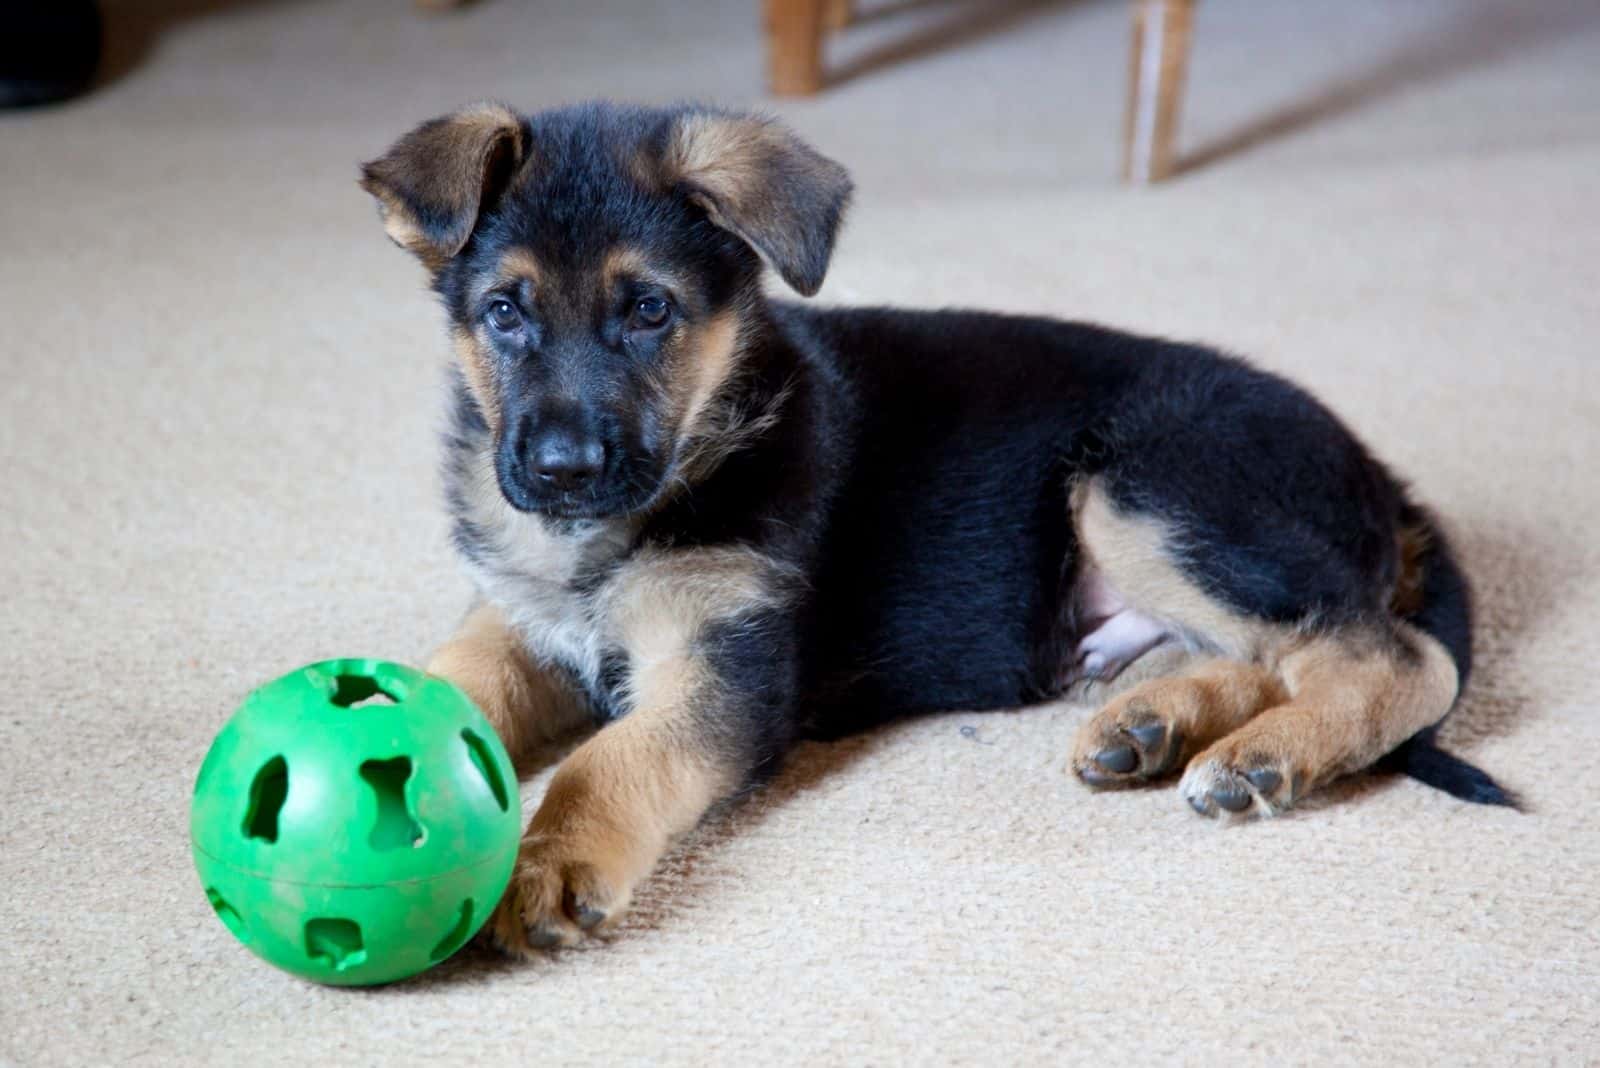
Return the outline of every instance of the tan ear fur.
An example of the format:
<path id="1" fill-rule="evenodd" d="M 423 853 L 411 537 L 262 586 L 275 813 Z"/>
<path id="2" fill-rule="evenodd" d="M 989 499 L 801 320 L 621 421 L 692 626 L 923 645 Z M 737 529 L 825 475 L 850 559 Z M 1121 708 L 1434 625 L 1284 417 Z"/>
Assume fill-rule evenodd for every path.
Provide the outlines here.
<path id="1" fill-rule="evenodd" d="M 680 116 L 673 125 L 661 163 L 666 182 L 684 189 L 705 208 L 713 222 L 739 236 L 760 253 L 797 292 L 814 295 L 823 280 L 852 186 L 845 168 L 812 149 L 779 123 L 757 116 L 693 110 Z"/>
<path id="2" fill-rule="evenodd" d="M 415 254 L 432 270 L 436 270 L 465 247 L 480 216 L 505 187 L 527 153 L 527 133 L 522 119 L 501 104 L 480 104 L 424 123 L 400 139 L 383 157 L 363 165 L 360 186 L 377 199 L 386 231 L 395 242 Z"/>

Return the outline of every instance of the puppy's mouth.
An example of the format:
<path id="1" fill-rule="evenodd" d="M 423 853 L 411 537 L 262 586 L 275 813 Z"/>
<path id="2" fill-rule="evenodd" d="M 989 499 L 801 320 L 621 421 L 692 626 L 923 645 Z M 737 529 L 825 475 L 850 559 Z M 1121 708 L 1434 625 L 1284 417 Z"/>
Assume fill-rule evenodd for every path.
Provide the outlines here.
<path id="1" fill-rule="evenodd" d="M 521 511 L 559 520 L 601 520 L 625 517 L 636 510 L 626 504 L 609 501 L 540 501 L 529 504 L 517 500 L 508 495 L 508 502 Z"/>
<path id="2" fill-rule="evenodd" d="M 527 485 L 526 481 L 500 472 L 498 480 L 501 493 L 508 504 L 518 511 L 557 520 L 599 520 L 621 518 L 649 510 L 661 493 L 658 480 L 608 480 L 602 484 L 569 490 Z"/>
<path id="3" fill-rule="evenodd" d="M 612 518 L 628 514 L 632 509 L 629 502 L 619 494 L 605 492 L 555 493 L 530 493 L 523 486 L 501 480 L 501 492 L 508 504 L 518 511 L 550 518 L 567 520 Z"/>

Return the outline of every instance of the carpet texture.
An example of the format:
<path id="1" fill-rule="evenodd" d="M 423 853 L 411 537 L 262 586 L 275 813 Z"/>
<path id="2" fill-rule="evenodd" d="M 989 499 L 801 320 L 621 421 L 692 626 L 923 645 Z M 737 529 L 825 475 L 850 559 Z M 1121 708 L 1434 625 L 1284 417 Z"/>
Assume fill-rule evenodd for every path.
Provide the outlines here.
<path id="1" fill-rule="evenodd" d="M 482 3 L 450 17 L 420 17 L 405 0 L 117 3 L 107 3 L 109 84 L 68 108 L 0 117 L 0 657 L 0 1063 L 680 1063 L 1593 1062 L 1600 1060 L 1600 784 L 1587 763 L 1600 741 L 1591 659 L 1600 641 L 1600 9 L 1586 0 L 1351 0 L 1338 4 L 1208 0 L 1200 8 L 1183 148 L 1204 165 L 1153 191 L 1113 182 L 1128 30 L 1124 3 L 933 3 L 872 16 L 833 45 L 837 87 L 811 102 L 762 101 L 760 29 L 755 1 Z M 1080 707 L 942 716 L 799 752 L 771 790 L 707 823 L 649 880 L 631 917 L 606 942 L 519 967 L 472 949 L 420 980 L 368 993 L 319 989 L 257 963 L 212 917 L 191 868 L 185 818 L 194 771 L 216 729 L 249 688 L 304 661 L 363 652 L 418 661 L 451 630 L 469 595 L 447 546 L 434 469 L 445 337 L 418 267 L 385 240 L 354 170 L 418 120 L 488 95 L 531 109 L 592 96 L 768 105 L 857 173 L 860 193 L 822 300 L 1027 309 L 1214 342 L 1295 378 L 1328 400 L 1444 515 L 1479 591 L 1478 672 L 1444 739 L 1523 794 L 1526 813 L 1470 807 L 1404 779 L 1359 776 L 1272 823 L 1229 827 L 1198 820 L 1169 788 L 1095 797 L 1062 772 Z"/>

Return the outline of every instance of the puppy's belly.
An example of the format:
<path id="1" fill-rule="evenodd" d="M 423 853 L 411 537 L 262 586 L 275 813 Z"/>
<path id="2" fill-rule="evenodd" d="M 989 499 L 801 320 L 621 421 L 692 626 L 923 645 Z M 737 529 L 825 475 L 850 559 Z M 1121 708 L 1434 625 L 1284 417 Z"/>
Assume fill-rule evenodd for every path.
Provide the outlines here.
<path id="1" fill-rule="evenodd" d="M 1085 680 L 1109 681 L 1153 648 L 1179 637 L 1176 631 L 1160 620 L 1130 606 L 1099 572 L 1091 568 L 1080 578 L 1075 591 L 1077 617 L 1083 624 L 1069 663 L 1063 666 L 1063 683 Z"/>

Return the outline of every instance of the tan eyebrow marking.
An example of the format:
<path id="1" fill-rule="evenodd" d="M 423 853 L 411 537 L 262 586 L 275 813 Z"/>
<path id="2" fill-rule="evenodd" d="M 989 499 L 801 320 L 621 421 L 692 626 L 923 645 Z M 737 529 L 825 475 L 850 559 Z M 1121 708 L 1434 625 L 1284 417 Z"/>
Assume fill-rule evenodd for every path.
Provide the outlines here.
<path id="1" fill-rule="evenodd" d="M 524 247 L 512 247 L 502 254 L 499 263 L 499 274 L 501 283 L 525 280 L 532 282 L 536 288 L 543 279 L 544 272 L 541 263 L 531 250 Z"/>
<path id="2" fill-rule="evenodd" d="M 666 288 L 675 293 L 681 293 L 683 289 L 681 280 L 671 273 L 662 271 L 654 265 L 637 249 L 624 246 L 609 251 L 602 264 L 601 275 L 602 284 L 607 291 L 614 289 L 618 281 L 625 277 L 631 277 Z"/>

